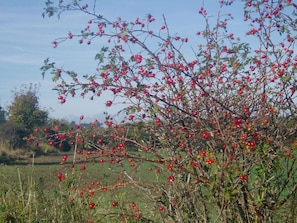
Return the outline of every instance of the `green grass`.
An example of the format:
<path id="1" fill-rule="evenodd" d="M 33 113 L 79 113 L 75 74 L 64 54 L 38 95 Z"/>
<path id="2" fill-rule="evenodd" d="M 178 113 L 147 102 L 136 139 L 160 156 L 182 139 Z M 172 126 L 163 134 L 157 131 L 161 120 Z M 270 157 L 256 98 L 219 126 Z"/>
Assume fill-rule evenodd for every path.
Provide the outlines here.
<path id="1" fill-rule="evenodd" d="M 98 160 L 90 160 L 87 162 L 80 162 L 76 163 L 74 168 L 68 168 L 72 162 L 73 153 L 68 153 L 69 159 L 67 163 L 61 166 L 61 157 L 65 154 L 41 156 L 24 160 L 20 160 L 13 164 L 8 165 L 0 164 L 0 222 L 16 223 L 53 222 L 59 223 L 68 222 L 107 222 L 150 222 L 145 219 L 137 219 L 135 209 L 131 210 L 131 203 L 135 202 L 140 211 L 141 216 L 145 216 L 150 219 L 154 219 L 154 222 L 164 222 L 158 210 L 158 206 L 146 197 L 144 192 L 138 187 L 144 184 L 148 189 L 151 184 L 162 183 L 167 180 L 165 170 L 160 174 L 156 174 L 155 170 L 159 164 L 149 162 L 139 163 L 135 160 L 130 161 L 126 160 L 120 164 L 116 163 L 112 164 L 108 163 L 110 158 L 106 158 L 104 163 L 98 163 Z M 287 215 L 289 220 L 285 222 L 296 222 L 293 217 L 296 213 L 293 206 L 296 205 L 296 193 L 293 193 L 294 197 L 285 205 L 285 209 L 281 209 L 276 215 L 283 219 Z M 61 182 L 58 182 L 57 173 L 62 172 L 67 178 Z M 91 202 L 96 203 L 93 209 L 88 208 Z M 134 182 L 126 176 L 124 170 L 133 178 Z M 110 204 L 114 201 L 118 202 L 118 206 L 114 207 Z M 82 165 L 86 165 L 87 170 L 79 170 Z M 124 215 L 127 221 L 121 221 Z M 291 218 L 286 212 L 291 213 Z M 94 190 L 94 194 L 88 192 Z M 135 166 L 130 165 L 135 162 Z M 142 184 L 138 184 L 140 180 Z"/>
<path id="2" fill-rule="evenodd" d="M 154 212 L 154 208 L 134 182 L 127 178 L 123 172 L 123 166 L 116 164 L 109 164 L 108 160 L 102 164 L 89 162 L 76 164 L 74 169 L 69 168 L 70 162 L 60 166 L 61 156 L 43 156 L 11 165 L 0 165 L 0 175 L 2 183 L 0 186 L 0 222 L 87 222 L 91 221 L 98 222 L 114 222 L 119 221 L 121 214 L 125 213 L 132 216 L 130 222 L 144 222 L 136 219 L 134 211 L 130 210 L 132 202 L 136 203 L 142 214 L 158 219 L 158 217 Z M 136 167 L 130 167 L 130 163 L 127 160 L 123 165 L 127 168 L 134 180 L 138 181 L 139 177 L 143 177 L 143 172 L 148 182 L 152 183 L 155 178 L 155 171 L 141 171 L 152 165 L 146 165 L 136 168 L 140 170 L 135 171 Z M 67 176 L 65 180 L 59 183 L 56 174 L 61 171 Z M 91 201 L 96 204 L 94 209 L 88 208 Z M 114 207 L 110 204 L 114 201 L 118 201 L 118 206 Z M 81 165 L 86 165 L 86 170 L 82 171 L 79 169 Z M 88 193 L 89 190 L 95 190 L 94 195 Z M 126 182 L 121 183 L 122 179 Z M 100 185 L 96 184 L 100 181 Z"/>

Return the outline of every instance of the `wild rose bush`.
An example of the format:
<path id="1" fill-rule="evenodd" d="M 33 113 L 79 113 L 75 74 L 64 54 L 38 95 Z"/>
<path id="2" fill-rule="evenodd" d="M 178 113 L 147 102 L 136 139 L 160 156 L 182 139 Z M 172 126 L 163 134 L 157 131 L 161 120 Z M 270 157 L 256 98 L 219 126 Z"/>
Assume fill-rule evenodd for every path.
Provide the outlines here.
<path id="1" fill-rule="evenodd" d="M 247 28 L 243 40 L 238 33 L 229 32 L 229 24 L 232 24 L 233 16 L 229 11 L 235 3 L 221 0 L 217 2 L 219 10 L 215 15 L 216 19 L 210 19 L 214 15 L 201 6 L 197 11 L 205 21 L 205 29 L 192 31 L 197 35 L 195 42 L 200 44 L 193 46 L 193 54 L 187 52 L 189 37 L 171 33 L 165 17 L 159 22 L 151 14 L 142 19 L 137 18 L 132 22 L 119 18 L 114 22 L 95 11 L 95 4 L 90 6 L 80 1 L 67 2 L 61 0 L 56 6 L 51 1 L 46 2 L 45 14 L 50 16 L 68 11 L 77 11 L 88 15 L 90 19 L 79 34 L 69 32 L 67 36 L 53 40 L 53 47 L 57 47 L 65 41 L 76 39 L 82 44 L 95 45 L 97 39 L 106 40 L 106 44 L 96 56 L 98 63 L 95 74 L 81 75 L 57 66 L 47 59 L 42 69 L 44 75 L 49 69 L 58 91 L 61 103 L 67 103 L 67 97 L 88 96 L 92 99 L 105 95 L 111 98 L 104 102 L 107 107 L 122 104 L 121 114 L 125 114 L 125 118 L 119 123 L 107 115 L 104 128 L 98 128 L 96 121 L 87 128 L 78 125 L 72 130 L 65 132 L 56 131 L 54 135 L 59 140 L 71 140 L 75 149 L 74 162 L 70 167 L 84 170 L 87 174 L 89 164 L 109 163 L 112 170 L 114 165 L 121 167 L 120 178 L 115 182 L 110 181 L 110 185 L 94 185 L 82 193 L 94 199 L 109 188 L 115 195 L 120 187 L 132 190 L 140 190 L 149 202 L 150 211 L 141 210 L 129 197 L 125 198 L 130 208 L 117 201 L 112 202 L 113 209 L 93 216 L 95 221 L 108 216 L 116 216 L 123 220 L 138 221 L 193 222 L 267 222 L 292 221 L 296 216 L 294 210 L 297 184 L 296 165 L 296 75 L 297 59 L 295 49 L 297 26 L 295 20 L 297 5 L 289 0 L 268 1 L 270 0 L 242 1 L 242 18 L 238 18 Z M 64 181 L 71 175 L 65 169 L 58 174 L 59 181 Z M 99 208 L 95 202 L 91 202 L 89 208 L 94 209 Z M 37 141 L 38 135 L 31 135 Z"/>

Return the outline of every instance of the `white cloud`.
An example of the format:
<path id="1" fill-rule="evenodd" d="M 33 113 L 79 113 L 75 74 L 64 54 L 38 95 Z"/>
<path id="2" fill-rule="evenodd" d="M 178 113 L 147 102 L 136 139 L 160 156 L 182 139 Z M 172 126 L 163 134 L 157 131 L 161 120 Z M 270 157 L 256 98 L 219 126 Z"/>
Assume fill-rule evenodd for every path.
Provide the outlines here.
<path id="1" fill-rule="evenodd" d="M 8 63 L 22 65 L 40 65 L 42 62 L 42 60 L 35 58 L 31 58 L 20 56 L 6 56 L 0 55 L 0 63 Z"/>

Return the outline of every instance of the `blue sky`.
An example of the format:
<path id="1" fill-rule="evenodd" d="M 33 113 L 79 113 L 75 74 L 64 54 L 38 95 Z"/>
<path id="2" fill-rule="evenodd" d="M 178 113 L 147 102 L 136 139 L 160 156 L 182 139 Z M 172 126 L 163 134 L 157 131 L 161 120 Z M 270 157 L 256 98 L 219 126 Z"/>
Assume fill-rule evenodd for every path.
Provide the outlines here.
<path id="1" fill-rule="evenodd" d="M 13 98 L 13 91 L 20 89 L 22 84 L 40 84 L 39 97 L 41 106 L 49 110 L 51 117 L 60 118 L 65 118 L 71 121 L 81 115 L 85 115 L 91 119 L 96 118 L 106 109 L 104 103 L 106 99 L 97 99 L 93 101 L 81 98 L 68 100 L 66 104 L 59 104 L 56 93 L 51 89 L 55 86 L 49 74 L 42 79 L 40 68 L 43 64 L 44 59 L 49 58 L 68 69 L 72 69 L 82 73 L 94 73 L 96 66 L 94 59 L 97 49 L 101 48 L 99 43 L 90 46 L 77 44 L 76 40 L 66 42 L 54 49 L 50 43 L 56 38 L 66 36 L 69 31 L 74 33 L 79 31 L 84 28 L 89 18 L 79 13 L 72 13 L 62 14 L 60 21 L 55 17 L 43 19 L 41 15 L 43 11 L 44 4 L 44 0 L 1 0 L 0 5 L 0 105 L 4 107 L 10 104 Z M 99 12 L 112 20 L 118 17 L 129 20 L 133 20 L 137 17 L 141 18 L 149 13 L 161 20 L 163 14 L 165 15 L 170 29 L 184 35 L 193 34 L 197 31 L 202 29 L 203 25 L 197 11 L 201 8 L 201 0 L 186 0 L 188 1 L 177 0 L 97 0 Z M 208 3 L 217 3 L 217 0 L 207 0 Z M 92 5 L 91 0 L 83 1 Z"/>

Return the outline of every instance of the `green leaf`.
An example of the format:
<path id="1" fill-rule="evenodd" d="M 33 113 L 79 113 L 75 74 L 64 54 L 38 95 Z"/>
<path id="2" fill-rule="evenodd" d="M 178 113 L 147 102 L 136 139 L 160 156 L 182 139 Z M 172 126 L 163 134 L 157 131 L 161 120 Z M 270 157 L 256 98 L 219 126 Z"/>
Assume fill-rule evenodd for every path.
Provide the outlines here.
<path id="1" fill-rule="evenodd" d="M 281 78 L 283 82 L 287 82 L 291 80 L 291 75 L 287 75 L 285 76 L 284 76 Z"/>
<path id="2" fill-rule="evenodd" d="M 104 59 L 104 53 L 97 53 L 95 57 L 95 60 L 98 60 L 99 65 L 101 63 L 103 63 Z"/>
<path id="3" fill-rule="evenodd" d="M 48 58 L 44 60 L 44 65 L 39 69 L 43 72 L 41 73 L 44 80 L 45 73 L 49 70 L 54 68 L 55 63 L 54 62 L 50 63 L 49 60 L 49 58 Z"/>

